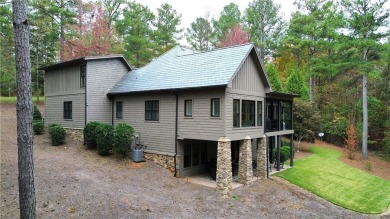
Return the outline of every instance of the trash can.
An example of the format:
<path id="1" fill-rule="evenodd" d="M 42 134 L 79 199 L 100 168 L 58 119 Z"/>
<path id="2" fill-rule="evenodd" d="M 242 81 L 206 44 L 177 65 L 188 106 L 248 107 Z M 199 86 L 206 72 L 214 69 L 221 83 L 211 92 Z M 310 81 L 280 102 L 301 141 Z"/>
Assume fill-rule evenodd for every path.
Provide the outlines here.
<path id="1" fill-rule="evenodd" d="M 138 149 L 140 150 L 134 149 L 133 148 L 132 155 L 132 161 L 135 162 L 140 162 L 144 161 L 143 158 L 143 149 Z"/>

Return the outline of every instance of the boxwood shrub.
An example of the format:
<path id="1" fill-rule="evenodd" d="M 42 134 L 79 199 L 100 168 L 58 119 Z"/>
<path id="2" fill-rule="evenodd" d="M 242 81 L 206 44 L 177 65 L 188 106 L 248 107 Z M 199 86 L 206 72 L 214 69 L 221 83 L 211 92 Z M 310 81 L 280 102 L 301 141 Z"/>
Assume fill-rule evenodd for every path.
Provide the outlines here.
<path id="1" fill-rule="evenodd" d="M 33 120 L 36 121 L 42 121 L 42 116 L 37 106 L 35 105 L 34 104 L 33 113 Z"/>
<path id="2" fill-rule="evenodd" d="M 50 138 L 52 142 L 52 146 L 56 146 L 60 145 L 64 143 L 66 138 L 66 131 L 63 127 L 62 125 L 58 124 L 50 124 L 48 128 Z"/>
<path id="3" fill-rule="evenodd" d="M 113 144 L 113 130 L 114 130 L 113 126 L 107 124 L 101 123 L 102 124 L 98 124 L 96 128 L 96 139 L 98 154 L 102 156 L 106 156 L 109 155 L 111 148 L 112 150 Z"/>
<path id="4" fill-rule="evenodd" d="M 102 123 L 95 121 L 91 121 L 93 122 L 89 122 L 85 127 L 83 131 L 84 136 L 85 144 L 88 149 L 95 149 L 97 148 L 96 137 L 97 139 L 96 133 L 96 129 L 99 124 L 103 124 Z"/>
<path id="5" fill-rule="evenodd" d="M 117 153 L 121 154 L 124 156 L 131 151 L 131 146 L 133 138 L 134 130 L 131 126 L 125 123 L 120 123 L 115 126 L 114 133 L 114 140 L 113 151 Z"/>
<path id="6" fill-rule="evenodd" d="M 33 130 L 34 134 L 39 135 L 43 133 L 44 129 L 44 122 L 42 121 L 33 121 L 32 127 L 33 125 Z"/>
<path id="7" fill-rule="evenodd" d="M 290 147 L 288 146 L 282 146 L 280 149 L 280 162 L 283 163 L 286 161 L 290 158 Z M 273 148 L 273 154 L 274 152 L 275 161 L 277 158 L 277 148 L 275 148 L 274 150 Z"/>

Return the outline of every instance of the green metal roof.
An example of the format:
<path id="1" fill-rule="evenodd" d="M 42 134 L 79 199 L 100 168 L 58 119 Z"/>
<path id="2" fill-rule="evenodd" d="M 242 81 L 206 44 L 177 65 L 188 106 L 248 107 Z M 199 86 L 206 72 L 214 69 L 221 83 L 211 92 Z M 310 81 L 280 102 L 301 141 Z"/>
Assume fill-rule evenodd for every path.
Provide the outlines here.
<path id="1" fill-rule="evenodd" d="M 237 46 L 218 49 L 205 52 L 201 52 L 197 53 L 191 50 L 177 46 L 170 50 L 147 65 L 139 69 L 134 69 L 127 73 L 111 90 L 108 94 L 115 94 L 150 91 L 198 88 L 205 87 L 226 86 L 238 70 L 248 55 L 254 48 L 253 44 L 245 44 Z"/>

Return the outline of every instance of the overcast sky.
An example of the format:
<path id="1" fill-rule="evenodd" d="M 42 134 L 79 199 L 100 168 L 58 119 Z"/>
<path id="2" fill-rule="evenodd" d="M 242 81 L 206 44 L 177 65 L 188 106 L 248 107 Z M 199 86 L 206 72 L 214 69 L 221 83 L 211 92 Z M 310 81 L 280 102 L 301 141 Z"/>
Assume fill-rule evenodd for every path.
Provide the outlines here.
<path id="1" fill-rule="evenodd" d="M 157 14 L 157 8 L 165 3 L 169 3 L 176 11 L 182 15 L 181 28 L 188 28 L 192 22 L 194 22 L 197 17 L 205 17 L 208 13 L 210 18 L 217 18 L 225 5 L 227 5 L 233 2 L 239 6 L 241 13 L 248 7 L 249 2 L 252 2 L 252 0 L 194 0 L 136 0 L 136 2 L 146 5 L 151 9 L 153 13 Z M 293 4 L 293 0 L 274 0 L 274 2 L 281 5 L 281 9 L 285 19 L 289 20 L 291 14 L 295 7 Z M 185 45 L 185 41 L 181 40 L 180 43 Z"/>

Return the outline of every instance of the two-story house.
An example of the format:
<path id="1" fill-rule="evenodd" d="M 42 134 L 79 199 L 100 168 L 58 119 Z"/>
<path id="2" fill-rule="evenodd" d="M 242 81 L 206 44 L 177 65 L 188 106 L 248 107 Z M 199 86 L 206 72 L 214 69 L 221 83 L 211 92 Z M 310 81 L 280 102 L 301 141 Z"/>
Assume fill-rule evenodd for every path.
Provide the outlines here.
<path id="1" fill-rule="evenodd" d="M 147 146 L 146 155 L 158 163 L 172 167 L 177 177 L 183 177 L 205 171 L 207 164 L 214 160 L 216 161 L 216 173 L 217 189 L 226 194 L 232 190 L 233 169 L 237 168 L 239 183 L 249 184 L 253 175 L 253 161 L 257 161 L 257 177 L 268 178 L 269 160 L 277 162 L 279 167 L 279 156 L 273 157 L 272 148 L 280 149 L 281 135 L 288 135 L 292 139 L 292 100 L 294 95 L 272 92 L 270 85 L 253 44 L 246 44 L 238 46 L 223 48 L 205 52 L 197 52 L 177 46 L 140 69 L 131 69 L 124 58 L 120 56 L 88 57 L 42 68 L 46 70 L 45 79 L 46 111 L 46 123 L 62 123 L 66 128 L 81 129 L 88 121 L 100 121 L 112 124 L 125 122 L 133 126 L 142 143 Z"/>

